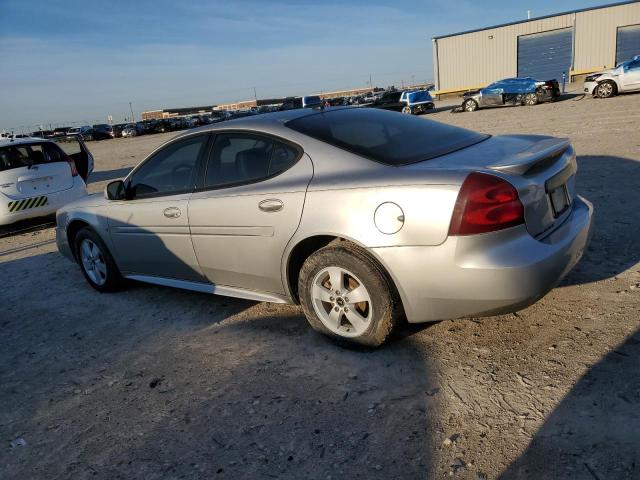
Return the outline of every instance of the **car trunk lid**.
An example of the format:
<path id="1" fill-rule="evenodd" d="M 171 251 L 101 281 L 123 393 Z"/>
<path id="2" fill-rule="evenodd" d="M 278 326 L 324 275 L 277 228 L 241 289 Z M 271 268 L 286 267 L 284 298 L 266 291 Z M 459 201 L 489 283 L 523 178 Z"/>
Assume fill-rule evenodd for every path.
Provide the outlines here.
<path id="1" fill-rule="evenodd" d="M 434 169 L 472 171 L 484 172 L 500 176 L 511 183 L 517 190 L 525 211 L 525 220 L 526 228 L 532 236 L 539 238 L 544 236 L 564 221 L 571 211 L 571 206 L 575 197 L 575 176 L 577 165 L 574 150 L 569 140 L 549 137 L 526 135 L 510 135 L 508 136 L 496 136 L 465 149 L 427 161 L 405 167 L 414 170 L 429 170 Z"/>
<path id="2" fill-rule="evenodd" d="M 46 164 L 34 165 L 31 168 L 27 167 L 22 167 L 0 172 L 0 180 L 1 192 L 12 199 L 16 199 L 57 192 L 71 188 L 73 183 L 69 164 L 65 162 L 55 162 Z"/>

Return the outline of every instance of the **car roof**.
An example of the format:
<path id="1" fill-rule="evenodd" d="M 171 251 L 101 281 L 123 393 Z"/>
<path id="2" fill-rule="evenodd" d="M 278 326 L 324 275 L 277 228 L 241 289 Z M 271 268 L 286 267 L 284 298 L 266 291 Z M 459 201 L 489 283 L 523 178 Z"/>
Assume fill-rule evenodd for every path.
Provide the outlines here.
<path id="1" fill-rule="evenodd" d="M 282 130 L 285 124 L 292 120 L 320 113 L 322 109 L 316 108 L 307 108 L 305 109 L 296 109 L 266 113 L 256 115 L 237 118 L 218 123 L 203 126 L 193 129 L 188 130 L 180 134 L 174 138 L 178 138 L 200 132 L 206 132 L 220 130 L 232 130 L 237 129 L 242 130 L 273 131 Z M 333 110 L 355 108 L 357 107 L 327 107 Z"/>
<path id="2" fill-rule="evenodd" d="M 51 143 L 56 143 L 49 139 L 37 137 L 24 137 L 20 138 L 0 138 L 0 147 L 12 146 L 25 144 L 46 142 Z"/>

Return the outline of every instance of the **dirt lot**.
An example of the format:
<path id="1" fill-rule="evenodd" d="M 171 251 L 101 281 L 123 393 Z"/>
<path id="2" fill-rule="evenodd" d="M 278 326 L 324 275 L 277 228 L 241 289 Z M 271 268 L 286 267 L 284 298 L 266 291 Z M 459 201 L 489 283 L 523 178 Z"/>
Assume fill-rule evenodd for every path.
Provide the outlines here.
<path id="1" fill-rule="evenodd" d="M 427 117 L 491 133 L 537 133 L 571 137 L 579 155 L 579 191 L 593 202 L 597 211 L 594 238 L 583 260 L 562 284 L 534 306 L 512 315 L 451 321 L 405 329 L 389 345 L 376 351 L 348 351 L 335 346 L 311 331 L 297 307 L 256 303 L 137 284 L 118 294 L 98 294 L 85 283 L 77 267 L 56 253 L 52 229 L 0 238 L 0 466 L 2 479 L 84 478 L 369 479 L 617 479 L 640 478 L 640 205 L 640 94 L 603 100 L 575 97 L 553 104 L 452 114 L 446 108 Z M 99 191 L 106 180 L 119 177 L 169 134 L 93 143 L 97 166 L 91 191 Z"/>

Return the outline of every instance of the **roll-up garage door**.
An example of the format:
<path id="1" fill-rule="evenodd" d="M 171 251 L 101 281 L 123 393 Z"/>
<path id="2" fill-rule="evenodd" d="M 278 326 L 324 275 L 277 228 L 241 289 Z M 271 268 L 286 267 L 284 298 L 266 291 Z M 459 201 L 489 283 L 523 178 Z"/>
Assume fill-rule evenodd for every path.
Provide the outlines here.
<path id="1" fill-rule="evenodd" d="M 546 80 L 555 79 L 562 83 L 562 73 L 565 72 L 568 79 L 572 61 L 572 27 L 534 34 L 518 36 L 518 77 L 532 77 L 539 80 Z"/>
<path id="2" fill-rule="evenodd" d="M 619 63 L 630 59 L 636 55 L 640 55 L 640 24 L 630 26 L 618 27 L 617 32 L 616 57 L 616 65 Z"/>

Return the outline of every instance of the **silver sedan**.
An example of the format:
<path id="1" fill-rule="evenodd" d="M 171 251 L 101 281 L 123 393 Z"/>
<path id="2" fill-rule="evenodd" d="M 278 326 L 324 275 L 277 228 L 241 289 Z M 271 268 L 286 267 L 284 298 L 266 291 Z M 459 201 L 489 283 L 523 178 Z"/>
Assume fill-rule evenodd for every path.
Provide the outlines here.
<path id="1" fill-rule="evenodd" d="M 575 192 L 576 157 L 569 140 L 537 136 L 490 136 L 407 115 L 367 108 L 331 108 L 323 110 L 301 109 L 249 117 L 184 132 L 154 151 L 124 179 L 109 183 L 103 195 L 93 195 L 62 208 L 57 217 L 58 250 L 78 264 L 89 285 L 102 292 L 117 290 L 125 279 L 260 301 L 301 304 L 309 323 L 316 330 L 337 339 L 372 346 L 382 345 L 402 317 L 413 323 L 517 311 L 542 297 L 578 262 L 589 240 L 593 208 Z"/>

